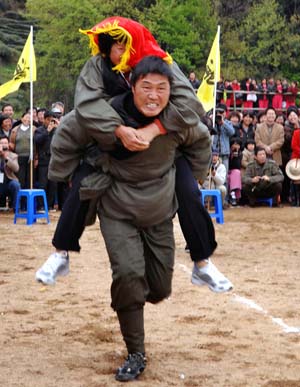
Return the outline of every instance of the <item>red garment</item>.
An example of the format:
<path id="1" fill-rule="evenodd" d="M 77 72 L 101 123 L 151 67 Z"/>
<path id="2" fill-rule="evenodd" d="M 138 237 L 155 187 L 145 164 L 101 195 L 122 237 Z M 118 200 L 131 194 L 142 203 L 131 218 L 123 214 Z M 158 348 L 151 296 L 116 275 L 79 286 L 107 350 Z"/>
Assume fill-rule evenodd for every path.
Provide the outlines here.
<path id="1" fill-rule="evenodd" d="M 97 24 L 89 30 L 78 30 L 81 32 L 89 36 L 90 40 L 90 45 L 92 49 L 92 54 L 96 55 L 100 52 L 98 44 L 98 35 L 101 33 L 107 33 L 118 41 L 125 43 L 126 49 L 121 58 L 121 62 L 113 68 L 113 70 L 125 72 L 130 71 L 143 57 L 151 55 L 160 57 L 167 61 L 167 63 L 172 63 L 172 59 L 170 55 L 163 50 L 162 50 L 153 36 L 148 29 L 141 24 L 133 20 L 118 16 L 114 16 L 106 19 Z"/>
<path id="2" fill-rule="evenodd" d="M 277 85 L 277 90 L 275 95 L 272 100 L 272 105 L 275 110 L 279 110 L 282 109 L 283 96 L 282 93 L 282 85 L 280 84 Z"/>
<path id="3" fill-rule="evenodd" d="M 291 85 L 288 89 L 288 93 L 293 93 L 285 96 L 286 104 L 286 108 L 287 110 L 289 106 L 295 106 L 296 104 L 296 99 L 298 91 L 298 90 L 297 86 L 293 87 Z"/>
<path id="4" fill-rule="evenodd" d="M 300 158 L 300 129 L 295 129 L 293 133 L 291 145 L 292 152 L 291 159 L 298 158 Z"/>

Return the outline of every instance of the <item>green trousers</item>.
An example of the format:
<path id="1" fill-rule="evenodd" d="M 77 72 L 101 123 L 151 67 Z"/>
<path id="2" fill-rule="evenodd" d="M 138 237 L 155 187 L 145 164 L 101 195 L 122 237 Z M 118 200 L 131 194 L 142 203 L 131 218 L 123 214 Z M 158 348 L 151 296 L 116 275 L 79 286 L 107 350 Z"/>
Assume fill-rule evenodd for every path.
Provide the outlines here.
<path id="1" fill-rule="evenodd" d="M 174 240 L 172 219 L 168 219 L 160 224 L 146 228 L 139 228 L 129 222 L 109 218 L 100 213 L 100 225 L 110 260 L 112 272 L 111 296 L 112 300 L 111 305 L 118 315 L 121 331 L 129 353 L 136 352 L 144 352 L 144 330 L 143 309 L 145 302 L 157 303 L 170 295 L 174 262 Z"/>

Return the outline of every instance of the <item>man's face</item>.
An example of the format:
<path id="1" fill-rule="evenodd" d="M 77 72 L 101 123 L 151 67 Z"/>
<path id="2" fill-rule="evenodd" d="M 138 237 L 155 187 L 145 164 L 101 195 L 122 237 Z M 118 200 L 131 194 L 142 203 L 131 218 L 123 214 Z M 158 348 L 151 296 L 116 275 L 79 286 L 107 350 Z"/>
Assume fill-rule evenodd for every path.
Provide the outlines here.
<path id="1" fill-rule="evenodd" d="M 0 141 L 0 149 L 6 151 L 4 150 L 8 150 L 9 144 L 8 139 L 4 138 L 3 137 Z"/>
<path id="2" fill-rule="evenodd" d="M 29 115 L 28 113 L 24 115 L 21 119 L 22 123 L 26 126 L 29 126 L 30 124 L 30 113 Z"/>
<path id="3" fill-rule="evenodd" d="M 243 121 L 246 126 L 249 126 L 252 122 L 253 121 L 252 117 L 248 116 L 250 115 L 246 115 L 243 117 Z"/>
<path id="4" fill-rule="evenodd" d="M 110 53 L 110 58 L 111 62 L 115 65 L 117 65 L 119 64 L 121 60 L 121 56 L 124 54 L 125 50 L 125 45 L 117 42 L 112 45 Z"/>
<path id="5" fill-rule="evenodd" d="M 1 126 L 3 130 L 8 131 L 12 128 L 12 120 L 9 118 L 5 119 L 4 119 Z"/>
<path id="6" fill-rule="evenodd" d="M 5 107 L 4 107 L 3 111 L 3 115 L 8 115 L 9 117 L 13 117 L 14 111 L 12 106 L 7 106 Z"/>
<path id="7" fill-rule="evenodd" d="M 270 125 L 274 123 L 276 118 L 276 113 L 271 109 L 267 111 L 266 116 L 266 123 Z"/>
<path id="8" fill-rule="evenodd" d="M 288 118 L 289 122 L 294 125 L 296 125 L 294 124 L 298 125 L 298 119 L 299 121 L 298 115 L 294 112 L 293 111 L 289 114 Z"/>
<path id="9" fill-rule="evenodd" d="M 170 85 L 169 81 L 167 77 L 160 74 L 149 73 L 142 78 L 140 78 L 132 88 L 134 99 L 134 103 L 137 109 L 143 114 L 148 117 L 152 117 L 156 116 L 165 108 L 168 103 L 170 95 Z"/>
<path id="10" fill-rule="evenodd" d="M 260 164 L 264 164 L 266 161 L 266 154 L 265 150 L 262 150 L 258 151 L 256 156 L 255 157 L 258 163 Z"/>

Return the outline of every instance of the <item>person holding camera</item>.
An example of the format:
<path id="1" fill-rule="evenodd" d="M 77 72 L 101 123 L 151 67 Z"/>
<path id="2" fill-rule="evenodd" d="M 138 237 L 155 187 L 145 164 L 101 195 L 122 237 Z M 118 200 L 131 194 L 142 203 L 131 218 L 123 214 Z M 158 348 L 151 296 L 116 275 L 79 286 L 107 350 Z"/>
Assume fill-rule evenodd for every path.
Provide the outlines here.
<path id="1" fill-rule="evenodd" d="M 227 106 L 224 104 L 218 104 L 216 110 L 216 133 L 213 139 L 213 149 L 217 150 L 222 160 L 222 162 L 225 166 L 227 173 L 228 173 L 229 166 L 230 144 L 230 138 L 234 135 L 235 131 L 232 122 L 226 119 L 227 111 Z"/>
<path id="2" fill-rule="evenodd" d="M 53 136 L 55 132 L 60 120 L 60 116 L 56 112 L 50 111 L 46 111 L 44 114 L 44 121 L 43 125 L 39 126 L 36 130 L 34 134 L 34 139 L 38 156 L 38 162 L 37 179 L 39 184 L 39 188 L 44 189 L 46 193 L 47 197 L 47 201 L 49 210 L 53 210 L 54 206 L 57 183 L 48 179 L 48 169 L 51 155 L 50 148 Z"/>
<path id="3" fill-rule="evenodd" d="M 19 169 L 18 158 L 18 154 L 14 153 L 9 150 L 9 140 L 7 136 L 1 136 L 0 139 L 0 199 L 6 199 L 7 195 L 11 200 L 12 208 L 15 210 L 17 194 L 20 189 L 20 184 L 16 175 Z"/>

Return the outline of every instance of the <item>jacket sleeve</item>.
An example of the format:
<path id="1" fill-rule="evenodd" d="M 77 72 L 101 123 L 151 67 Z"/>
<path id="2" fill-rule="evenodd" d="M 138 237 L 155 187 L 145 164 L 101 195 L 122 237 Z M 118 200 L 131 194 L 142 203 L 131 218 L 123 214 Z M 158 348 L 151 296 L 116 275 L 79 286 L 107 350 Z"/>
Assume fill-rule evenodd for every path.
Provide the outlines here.
<path id="1" fill-rule="evenodd" d="M 17 154 L 13 153 L 9 153 L 8 156 L 6 164 L 9 169 L 15 173 L 19 171 L 18 156 Z"/>
<path id="2" fill-rule="evenodd" d="M 250 162 L 247 167 L 243 176 L 242 177 L 242 184 L 252 184 L 252 178 L 255 177 L 255 166 L 254 162 Z"/>
<path id="3" fill-rule="evenodd" d="M 293 134 L 291 144 L 291 148 L 293 153 L 299 155 L 299 159 L 300 157 L 300 129 L 296 130 L 295 130 Z"/>
<path id="4" fill-rule="evenodd" d="M 278 165 L 274 162 L 271 164 L 273 164 L 271 170 L 271 176 L 269 176 L 270 182 L 273 183 L 282 183 L 284 179 L 283 173 L 282 172 Z"/>
<path id="5" fill-rule="evenodd" d="M 162 124 L 167 131 L 177 131 L 186 129 L 197 126 L 201 118 L 205 116 L 205 111 L 195 92 L 186 76 L 181 71 L 175 61 L 172 65 L 173 79 L 169 104 L 159 117 Z"/>
<path id="6" fill-rule="evenodd" d="M 118 126 L 122 124 L 122 120 L 115 110 L 110 106 L 109 101 L 110 97 L 106 92 L 104 88 L 103 75 L 103 59 L 98 55 L 88 60 L 84 66 L 78 78 L 75 93 L 75 113 L 78 124 L 87 130 L 92 137 L 97 141 L 98 132 L 113 132 Z"/>
<path id="7" fill-rule="evenodd" d="M 197 126 L 189 129 L 183 132 L 185 136 L 182 144 L 180 149 L 184 157 L 189 161 L 194 177 L 198 180 L 205 180 L 210 163 L 211 159 L 211 137 L 208 130 L 206 126 L 200 122 Z"/>
<path id="8" fill-rule="evenodd" d="M 279 124 L 276 128 L 276 130 L 278 134 L 276 141 L 275 141 L 270 144 L 270 147 L 272 150 L 273 151 L 277 150 L 281 148 L 284 142 L 284 131 L 282 126 L 280 125 Z"/>

